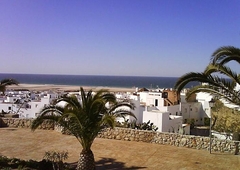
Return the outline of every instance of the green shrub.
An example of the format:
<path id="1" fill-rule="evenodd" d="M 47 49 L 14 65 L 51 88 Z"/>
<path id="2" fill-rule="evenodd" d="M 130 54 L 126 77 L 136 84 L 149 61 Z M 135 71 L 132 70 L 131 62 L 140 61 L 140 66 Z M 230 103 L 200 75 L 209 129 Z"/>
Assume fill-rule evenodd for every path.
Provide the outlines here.
<path id="1" fill-rule="evenodd" d="M 126 120 L 123 122 L 122 123 L 118 122 L 117 122 L 116 126 L 119 127 L 127 128 L 136 129 L 143 130 L 156 131 L 158 130 L 158 126 L 157 128 L 152 122 L 151 124 L 150 119 L 148 122 L 140 123 L 136 123 L 136 121 L 129 122 L 128 118 L 127 120 Z"/>

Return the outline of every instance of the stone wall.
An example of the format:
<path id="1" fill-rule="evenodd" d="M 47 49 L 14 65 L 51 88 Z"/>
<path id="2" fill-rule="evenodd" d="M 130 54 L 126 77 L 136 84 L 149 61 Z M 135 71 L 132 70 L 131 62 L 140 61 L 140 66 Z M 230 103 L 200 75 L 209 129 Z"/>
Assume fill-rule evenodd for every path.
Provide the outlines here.
<path id="1" fill-rule="evenodd" d="M 113 129 L 106 129 L 99 133 L 98 137 L 103 138 L 120 140 L 131 141 L 140 141 L 144 142 L 151 143 L 166 145 L 170 145 L 179 147 L 183 147 L 195 149 L 209 150 L 210 148 L 210 141 L 209 137 L 205 137 L 188 135 L 182 135 L 175 133 L 165 133 L 149 131 L 139 130 L 120 128 L 115 128 Z M 215 138 L 213 140 L 212 138 L 212 143 L 211 147 L 213 152 L 225 152 L 234 153 L 236 148 L 236 144 L 239 144 L 238 148 L 240 149 L 240 146 L 239 141 L 220 140 Z"/>
<path id="2" fill-rule="evenodd" d="M 210 141 L 209 137 L 205 137 L 188 135 L 182 135 L 175 133 L 166 133 L 151 131 L 139 130 L 123 128 L 117 128 L 111 129 L 107 128 L 99 133 L 98 137 L 101 138 L 120 140 L 128 141 L 132 141 L 152 143 L 166 145 L 170 145 L 178 147 L 183 147 L 195 149 L 209 150 L 210 146 Z M 226 140 L 219 140 L 215 138 L 212 141 L 212 152 L 225 152 L 234 153 L 236 148 L 236 144 L 239 144 L 238 148 L 240 149 L 240 145 L 239 142 Z M 6 118 L 0 118 L 0 127 L 4 127 L 25 128 L 30 128 L 31 122 L 32 124 L 33 119 Z M 58 131 L 62 131 L 62 128 L 58 126 L 54 126 L 54 124 L 46 120 L 38 129 L 52 130 L 54 129 Z"/>
<path id="3" fill-rule="evenodd" d="M 4 127 L 19 128 L 30 128 L 30 126 L 32 122 L 35 119 L 28 119 L 12 118 L 0 118 L 0 127 Z M 50 130 L 54 130 L 54 124 L 52 122 L 48 121 L 44 121 L 42 125 L 40 125 L 38 129 Z"/>

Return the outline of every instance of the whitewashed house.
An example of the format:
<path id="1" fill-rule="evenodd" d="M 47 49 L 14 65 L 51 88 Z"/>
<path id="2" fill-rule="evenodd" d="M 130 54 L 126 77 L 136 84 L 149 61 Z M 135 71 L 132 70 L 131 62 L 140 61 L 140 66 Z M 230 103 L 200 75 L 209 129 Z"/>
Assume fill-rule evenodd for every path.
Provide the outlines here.
<path id="1" fill-rule="evenodd" d="M 24 92 L 18 91 L 7 91 L 6 96 L 2 96 L 0 99 L 0 111 L 4 113 L 6 113 L 19 114 L 19 118 L 36 118 L 42 108 L 50 104 L 53 100 L 57 99 L 58 95 L 57 93 L 50 92 L 32 93 L 28 92 L 30 91 L 22 91 Z"/>
<path id="2" fill-rule="evenodd" d="M 143 122 L 147 122 L 149 121 L 158 127 L 158 131 L 163 132 L 171 132 L 178 133 L 180 130 L 185 129 L 183 130 L 185 134 L 190 134 L 190 127 L 185 124 L 183 124 L 183 119 L 181 111 L 181 107 L 178 100 L 177 99 L 176 93 L 170 89 L 157 89 L 159 90 L 151 91 L 144 91 L 138 92 L 138 94 L 140 98 L 140 103 L 144 105 L 145 107 L 144 111 L 143 112 Z"/>
<path id="3" fill-rule="evenodd" d="M 133 118 L 135 117 L 129 116 L 130 115 L 125 116 L 125 118 L 118 117 L 116 121 L 121 122 L 127 121 L 130 122 L 136 121 L 136 123 L 142 123 L 143 121 L 143 112 L 145 108 L 143 108 L 145 107 L 140 105 L 140 101 L 138 100 L 129 99 L 129 102 L 134 104 L 135 108 L 134 110 L 129 109 L 131 108 L 125 107 L 121 107 L 118 109 L 122 109 L 130 111 L 134 114 L 137 119 Z"/>
<path id="4" fill-rule="evenodd" d="M 30 102 L 26 103 L 25 107 L 23 108 L 19 114 L 19 117 L 22 118 L 36 118 L 39 114 L 42 108 L 43 108 L 51 103 L 58 98 L 58 94 L 57 93 L 49 92 L 48 93 L 44 92 L 46 93 L 41 93 L 39 97 L 35 97 L 35 100 L 31 100 Z"/>
<path id="5" fill-rule="evenodd" d="M 184 134 L 190 134 L 190 126 L 183 125 L 183 123 L 182 116 L 170 115 L 170 113 L 168 112 L 163 112 L 159 110 L 156 110 L 153 108 L 146 107 L 146 109 L 143 113 L 143 121 L 146 122 L 150 120 L 154 125 L 158 127 L 158 130 L 156 131 L 163 132 L 180 133 L 178 132 L 182 129 L 184 129 Z"/>

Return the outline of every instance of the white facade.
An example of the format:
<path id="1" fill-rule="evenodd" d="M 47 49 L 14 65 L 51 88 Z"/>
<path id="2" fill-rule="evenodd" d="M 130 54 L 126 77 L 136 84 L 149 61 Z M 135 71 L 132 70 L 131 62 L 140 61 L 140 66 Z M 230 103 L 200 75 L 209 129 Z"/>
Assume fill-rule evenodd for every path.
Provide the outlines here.
<path id="1" fill-rule="evenodd" d="M 207 113 L 206 115 L 207 108 L 203 109 L 202 104 L 203 103 L 197 102 L 192 102 L 190 103 L 181 103 L 181 115 L 183 116 L 183 120 L 185 123 L 190 120 L 194 122 L 195 125 L 204 125 L 204 118 L 208 117 Z"/>
<path id="2" fill-rule="evenodd" d="M 17 109 L 18 109 L 16 105 L 12 103 L 6 102 L 2 103 L 0 103 L 0 112 L 11 113 L 16 113 Z"/>
<path id="3" fill-rule="evenodd" d="M 156 107 L 157 109 L 163 112 L 169 112 L 170 116 L 171 115 L 181 116 L 180 107 L 180 105 L 174 105 L 172 106 L 160 106 Z"/>
<path id="4" fill-rule="evenodd" d="M 44 92 L 37 94 L 33 93 L 29 94 L 31 93 L 28 91 L 22 91 L 24 92 L 18 91 L 12 91 L 14 92 L 8 91 L 6 94 L 8 95 L 1 98 L 1 100 L 2 100 L 0 104 L 0 111 L 3 112 L 15 114 L 19 114 L 19 117 L 22 118 L 36 118 L 36 117 L 43 107 L 47 106 L 48 105 L 59 96 L 55 93 L 49 92 Z M 17 102 L 16 104 L 17 100 L 21 102 L 18 105 Z"/>
<path id="5" fill-rule="evenodd" d="M 213 99 L 212 95 L 211 95 L 208 93 L 200 92 L 196 94 L 196 100 L 202 104 L 202 108 L 205 112 L 208 117 L 210 117 L 210 110 L 209 101 L 211 101 L 212 97 Z"/>
<path id="6" fill-rule="evenodd" d="M 170 115 L 169 112 L 162 112 L 158 110 L 148 110 L 148 109 L 143 112 L 143 122 L 148 122 L 150 119 L 150 122 L 154 124 L 154 125 L 158 127 L 158 131 L 161 132 L 172 132 L 176 133 L 179 132 L 179 128 L 180 130 L 183 126 L 182 125 L 182 116 L 180 116 Z"/>
<path id="7" fill-rule="evenodd" d="M 117 121 L 120 122 L 125 122 L 123 121 L 128 120 L 130 122 L 136 121 L 136 123 L 142 123 L 143 119 L 143 112 L 145 108 L 144 107 L 140 105 L 140 101 L 138 100 L 131 100 L 129 101 L 135 105 L 135 109 L 134 110 L 130 110 L 130 108 L 126 107 L 122 107 L 118 109 L 123 109 L 131 111 L 135 116 L 138 119 L 133 118 L 135 117 L 130 116 L 126 115 L 128 116 L 125 116 L 125 118 L 120 118 L 122 117 L 117 118 L 116 122 Z"/>
<path id="8" fill-rule="evenodd" d="M 42 94 L 40 100 L 33 100 L 27 103 L 26 107 L 25 109 L 21 109 L 21 113 L 20 111 L 19 116 L 21 118 L 36 118 L 39 114 L 42 109 L 46 106 L 50 104 L 53 100 L 57 99 L 58 95 L 53 93 L 49 93 L 51 94 Z"/>
<path id="9" fill-rule="evenodd" d="M 127 99 L 135 105 L 135 109 L 131 110 L 137 118 L 136 123 L 143 123 L 149 121 L 158 127 L 158 131 L 163 132 L 178 132 L 181 127 L 182 127 L 183 119 L 187 117 L 191 111 L 183 112 L 184 108 L 188 108 L 187 104 L 176 105 L 170 106 L 164 106 L 164 98 L 162 98 L 162 93 L 159 91 L 150 91 L 145 92 L 140 92 L 136 95 L 137 94 L 123 93 L 117 93 L 115 94 L 118 99 Z M 27 97 L 30 101 L 21 106 L 21 108 L 18 113 L 21 118 L 35 118 L 40 113 L 41 109 L 50 104 L 54 100 L 58 98 L 58 94 L 51 92 L 40 92 L 42 93 L 17 94 L 10 94 L 14 97 L 10 98 L 5 97 L 4 100 L 8 101 L 8 103 L 0 103 L 0 110 L 2 109 L 5 111 L 11 111 L 16 113 L 20 106 L 14 103 L 17 99 L 22 98 L 22 99 Z M 125 120 L 130 119 L 129 122 L 135 121 L 134 117 L 129 116 L 125 116 Z M 117 121 L 123 122 L 124 120 L 123 118 L 118 118 Z M 74 94 L 79 98 L 79 94 Z M 196 103 L 194 106 L 199 107 Z M 194 118 L 199 119 L 196 115 Z M 128 108 L 121 108 L 124 109 L 130 109 Z M 194 116 L 195 113 L 190 115 Z"/>
<path id="10" fill-rule="evenodd" d="M 141 103 L 145 103 L 146 106 L 164 106 L 164 98 L 162 98 L 162 93 L 160 92 L 147 92 L 143 91 L 145 92 L 139 92 L 140 100 Z"/>

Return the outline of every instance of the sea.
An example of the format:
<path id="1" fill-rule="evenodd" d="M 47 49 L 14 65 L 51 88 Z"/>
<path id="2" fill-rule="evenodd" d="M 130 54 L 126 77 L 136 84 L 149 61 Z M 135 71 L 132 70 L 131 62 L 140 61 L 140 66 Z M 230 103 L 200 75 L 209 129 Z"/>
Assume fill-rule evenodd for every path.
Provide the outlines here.
<path id="1" fill-rule="evenodd" d="M 114 76 L 92 75 L 64 75 L 42 74 L 18 74 L 4 73 L 0 73 L 0 80 L 4 79 L 9 78 L 17 80 L 20 84 L 41 84 L 62 85 L 85 86 L 94 86 L 113 87 L 134 88 L 138 87 L 139 88 L 173 88 L 176 82 L 179 78 L 180 77 L 156 77 L 134 76 Z M 186 88 L 191 87 L 197 84 L 196 82 L 192 82 L 194 83 L 189 83 L 186 87 Z"/>

